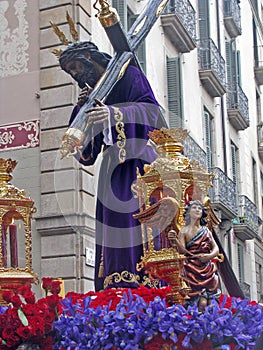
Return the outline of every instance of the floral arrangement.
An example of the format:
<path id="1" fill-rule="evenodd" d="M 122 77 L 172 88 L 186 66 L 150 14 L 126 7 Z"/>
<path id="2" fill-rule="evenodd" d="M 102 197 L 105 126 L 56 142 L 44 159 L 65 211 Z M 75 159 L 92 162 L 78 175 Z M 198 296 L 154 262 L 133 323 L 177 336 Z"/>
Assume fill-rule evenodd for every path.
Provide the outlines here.
<path id="1" fill-rule="evenodd" d="M 50 350 L 53 349 L 53 322 L 57 319 L 58 315 L 60 297 L 58 295 L 60 291 L 60 281 L 53 280 L 52 278 L 43 278 L 42 288 L 45 290 L 46 297 L 36 301 L 35 296 L 31 289 L 30 285 L 23 286 L 19 285 L 5 286 L 6 291 L 2 294 L 3 300 L 10 305 L 6 307 L 4 306 L 0 307 L 0 350 L 9 349 L 15 349 L 22 343 L 34 344 L 36 349 Z"/>
<path id="2" fill-rule="evenodd" d="M 220 349 L 224 350 L 231 349 L 252 349 L 258 336 L 263 332 L 263 311 L 261 306 L 254 302 L 222 296 L 219 304 L 213 300 L 204 313 L 200 314 L 196 305 L 187 309 L 180 305 L 168 306 L 165 299 L 169 287 L 158 289 L 148 289 L 143 286 L 135 290 L 123 289 L 108 290 L 97 293 L 91 292 L 84 295 L 69 293 L 66 298 L 61 301 L 63 310 L 58 320 L 53 323 L 55 334 L 54 349 L 75 349 L 112 350 L 123 349 L 127 350 L 182 349 Z"/>
<path id="3" fill-rule="evenodd" d="M 111 289 L 99 292 L 91 292 L 84 294 L 70 293 L 63 299 L 58 296 L 60 289 L 60 281 L 54 281 L 50 278 L 44 278 L 42 286 L 46 294 L 45 298 L 36 301 L 30 286 L 18 287 L 16 292 L 10 291 L 3 293 L 3 299 L 10 304 L 6 307 L 0 307 L 0 350 L 17 349 L 19 345 L 27 343 L 31 345 L 27 349 L 38 349 L 49 350 L 53 349 L 78 350 L 86 349 L 99 350 L 147 350 L 204 349 L 208 350 L 217 349 L 227 350 L 246 349 L 252 349 L 258 337 L 263 331 L 263 308 L 255 302 L 225 296 L 221 297 L 219 303 L 213 300 L 206 308 L 204 313 L 199 313 L 196 305 L 186 308 L 180 305 L 168 306 L 165 298 L 171 287 L 166 287 L 158 289 L 141 287 L 137 289 Z"/>

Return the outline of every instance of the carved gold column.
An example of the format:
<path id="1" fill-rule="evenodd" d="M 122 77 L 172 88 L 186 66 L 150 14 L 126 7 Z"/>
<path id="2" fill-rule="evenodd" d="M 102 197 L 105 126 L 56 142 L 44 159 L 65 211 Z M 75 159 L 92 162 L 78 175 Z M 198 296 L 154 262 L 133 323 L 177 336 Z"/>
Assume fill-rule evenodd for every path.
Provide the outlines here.
<path id="1" fill-rule="evenodd" d="M 25 191 L 17 188 L 10 183 L 12 176 L 11 174 L 17 163 L 15 160 L 0 158 L 0 218 L 1 222 L 0 245 L 0 303 L 2 302 L 1 297 L 6 285 L 8 285 L 10 290 L 12 285 L 23 285 L 31 283 L 38 283 L 38 279 L 32 268 L 32 245 L 31 224 L 32 216 L 36 211 L 33 200 L 25 196 Z M 22 251 L 18 251 L 18 241 L 22 234 L 25 245 Z M 23 256 L 25 261 L 24 266 L 19 266 L 19 257 Z M 20 230 L 16 230 L 18 226 Z M 10 257 L 12 254 L 12 260 Z M 12 237 L 10 238 L 10 233 Z"/>

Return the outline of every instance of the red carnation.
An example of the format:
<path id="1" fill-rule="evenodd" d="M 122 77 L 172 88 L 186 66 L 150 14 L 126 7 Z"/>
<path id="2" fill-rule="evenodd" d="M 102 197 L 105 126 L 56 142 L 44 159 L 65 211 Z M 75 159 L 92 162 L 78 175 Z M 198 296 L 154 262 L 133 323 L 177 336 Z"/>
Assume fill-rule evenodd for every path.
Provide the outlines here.
<path id="1" fill-rule="evenodd" d="M 36 306 L 32 304 L 24 304 L 22 309 L 23 309 L 24 314 L 27 316 L 34 315 L 36 312 Z"/>
<path id="2" fill-rule="evenodd" d="M 45 322 L 48 323 L 50 323 L 51 324 L 54 320 L 55 317 L 53 313 L 51 312 L 47 312 L 44 316 L 44 318 L 43 316 Z"/>
<path id="3" fill-rule="evenodd" d="M 61 283 L 61 281 L 53 281 L 50 288 L 50 292 L 53 294 L 59 294 L 61 289 L 60 287 Z"/>
<path id="4" fill-rule="evenodd" d="M 46 297 L 46 301 L 49 307 L 51 308 L 55 308 L 58 304 L 60 299 L 58 295 L 56 294 L 52 294 L 54 295 L 50 295 Z"/>
<path id="5" fill-rule="evenodd" d="M 19 308 L 22 304 L 22 302 L 19 296 L 18 295 L 14 295 L 11 299 L 11 304 L 12 302 L 13 306 Z"/>
<path id="6" fill-rule="evenodd" d="M 30 290 L 28 293 L 24 294 L 24 298 L 27 303 L 31 304 L 35 304 L 35 296 Z"/>
<path id="7" fill-rule="evenodd" d="M 42 318 L 38 316 L 29 316 L 28 319 L 29 324 L 34 330 L 34 332 L 36 336 L 40 336 L 44 335 L 44 322 L 43 318 Z"/>
<path id="8" fill-rule="evenodd" d="M 46 337 L 45 337 L 41 339 L 40 345 L 42 350 L 51 350 L 53 349 L 52 344 L 53 346 L 53 338 L 50 336 Z"/>
<path id="9" fill-rule="evenodd" d="M 3 291 L 2 297 L 6 302 L 10 303 L 11 301 L 11 300 L 15 294 L 13 293 L 15 292 L 9 291 L 5 291 L 4 293 Z"/>
<path id="10" fill-rule="evenodd" d="M 27 285 L 23 286 L 18 289 L 18 293 L 24 297 L 24 295 L 31 292 L 32 293 L 31 289 L 31 285 Z"/>
<path id="11" fill-rule="evenodd" d="M 45 277 L 47 278 L 43 277 L 45 278 L 42 278 L 42 288 L 47 291 L 48 290 L 51 288 L 53 279 L 51 278 Z"/>
<path id="12" fill-rule="evenodd" d="M 34 331 L 32 327 L 30 326 L 22 326 L 18 328 L 17 329 L 16 331 L 19 336 L 23 339 L 28 339 L 34 335 Z"/>
<path id="13" fill-rule="evenodd" d="M 20 343 L 20 339 L 17 335 L 13 334 L 12 338 L 10 338 L 6 340 L 6 344 L 7 348 L 16 348 L 19 343 Z"/>

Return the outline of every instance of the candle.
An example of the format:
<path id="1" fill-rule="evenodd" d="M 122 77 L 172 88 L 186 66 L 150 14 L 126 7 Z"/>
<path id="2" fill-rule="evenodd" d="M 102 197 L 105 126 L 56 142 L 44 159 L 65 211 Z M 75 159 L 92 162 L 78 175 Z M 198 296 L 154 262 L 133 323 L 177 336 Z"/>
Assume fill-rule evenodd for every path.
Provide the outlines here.
<path id="1" fill-rule="evenodd" d="M 10 244 L 11 262 L 11 267 L 12 267 L 16 268 L 18 265 L 18 257 L 17 240 L 17 229 L 16 225 L 12 224 L 9 225 L 10 240 Z"/>
<path id="2" fill-rule="evenodd" d="M 4 222 L 2 220 L 2 232 L 1 230 L 2 234 L 2 265 L 3 267 L 7 267 L 7 254 L 6 237 L 6 231 Z"/>

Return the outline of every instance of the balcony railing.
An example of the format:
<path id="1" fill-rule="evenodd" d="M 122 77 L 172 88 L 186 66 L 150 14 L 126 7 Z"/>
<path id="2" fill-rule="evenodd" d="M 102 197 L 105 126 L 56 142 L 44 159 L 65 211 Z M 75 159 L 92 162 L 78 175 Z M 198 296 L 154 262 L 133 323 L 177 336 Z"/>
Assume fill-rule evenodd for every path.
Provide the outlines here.
<path id="1" fill-rule="evenodd" d="M 219 168 L 216 167 L 212 169 L 212 172 L 215 176 L 213 182 L 213 186 L 210 191 L 210 195 L 212 203 L 220 210 L 221 210 L 223 218 L 230 219 L 234 218 L 238 213 L 237 203 L 236 186 L 234 182 Z"/>
<path id="2" fill-rule="evenodd" d="M 198 43 L 199 72 L 200 78 L 208 91 L 213 97 L 222 96 L 226 91 L 226 79 L 225 62 L 218 49 L 212 39 L 208 38 L 209 39 L 201 39 Z"/>
<path id="3" fill-rule="evenodd" d="M 188 135 L 184 143 L 184 154 L 191 160 L 197 160 L 201 168 L 206 168 L 206 153 L 190 135 Z"/>
<path id="4" fill-rule="evenodd" d="M 247 97 L 239 85 L 240 84 L 233 84 L 228 87 L 227 98 L 227 104 L 229 120 L 232 125 L 237 129 L 235 130 L 243 130 L 247 128 L 250 124 L 249 118 L 248 103 L 248 99 Z"/>
<path id="5" fill-rule="evenodd" d="M 237 0 L 224 0 L 224 20 L 225 26 L 230 36 L 233 38 L 239 35 L 241 35 L 241 23 L 240 8 L 238 3 Z"/>
<path id="6" fill-rule="evenodd" d="M 244 224 L 248 226 L 248 227 L 256 233 L 258 233 L 259 226 L 258 223 L 258 219 L 257 208 L 256 206 L 247 196 L 243 195 L 239 195 L 239 218 L 240 224 Z"/>
<path id="7" fill-rule="evenodd" d="M 191 4 L 188 0 L 170 0 L 166 6 L 164 11 L 161 17 L 161 21 L 165 32 L 181 53 L 182 52 L 188 52 L 192 50 L 196 47 L 196 14 L 194 9 Z"/>
<path id="8" fill-rule="evenodd" d="M 194 9 L 191 4 L 188 0 L 170 0 L 166 6 L 165 10 L 163 14 L 171 14 L 176 13 L 179 18 L 180 18 L 181 22 L 185 28 L 194 40 L 196 39 L 196 14 Z"/>

